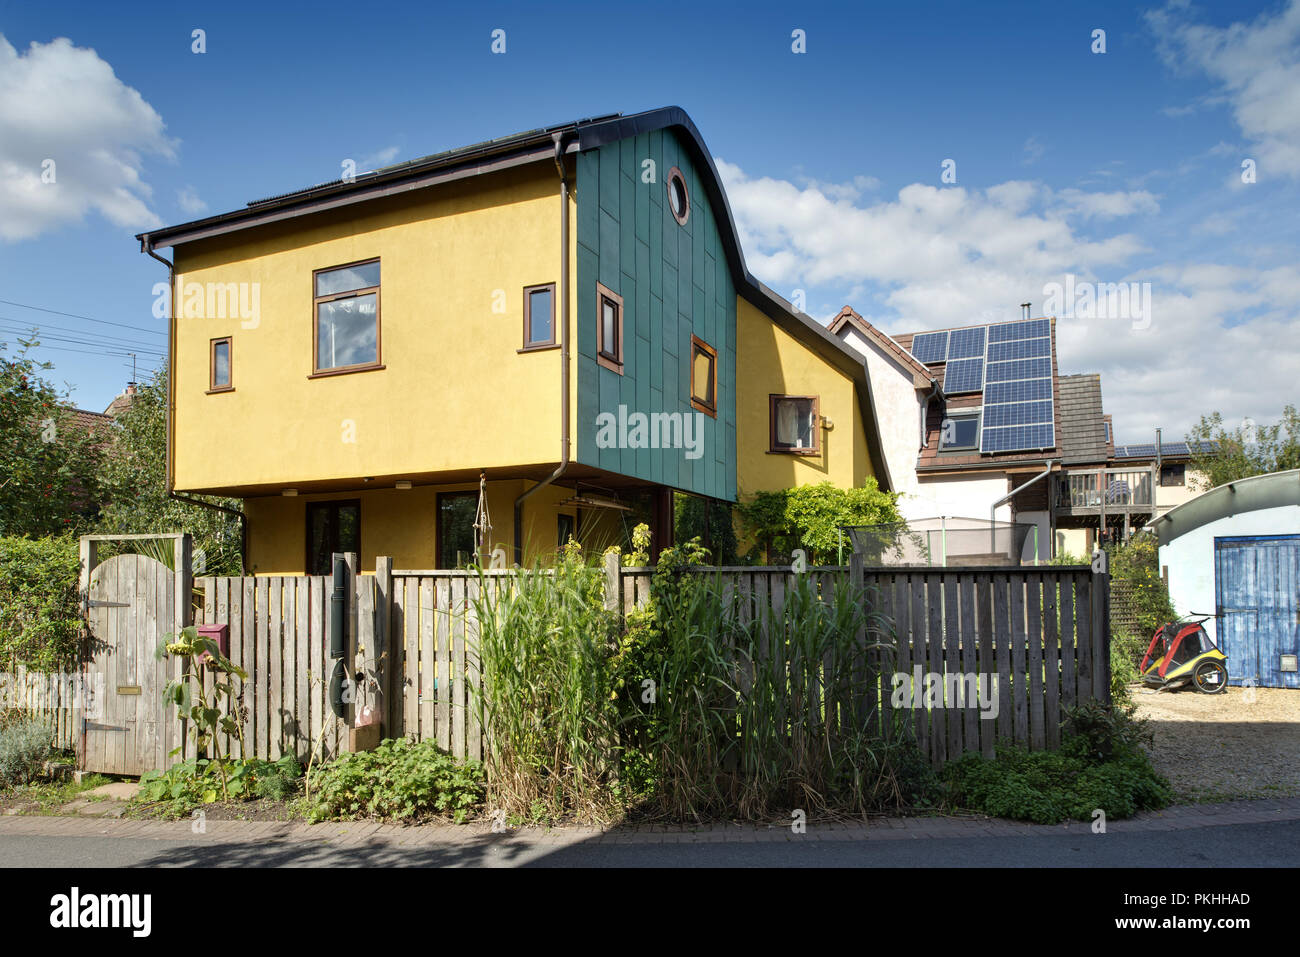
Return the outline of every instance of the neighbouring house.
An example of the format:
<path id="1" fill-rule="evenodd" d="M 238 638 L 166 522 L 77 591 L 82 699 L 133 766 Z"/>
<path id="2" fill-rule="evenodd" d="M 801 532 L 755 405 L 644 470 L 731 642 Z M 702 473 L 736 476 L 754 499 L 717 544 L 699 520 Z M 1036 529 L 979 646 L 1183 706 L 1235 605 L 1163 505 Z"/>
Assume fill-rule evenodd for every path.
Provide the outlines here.
<path id="1" fill-rule="evenodd" d="M 1227 656 L 1230 683 L 1300 689 L 1300 469 L 1239 479 L 1209 490 L 1169 509 L 1151 523 L 1159 539 L 1159 560 L 1176 612 L 1186 616 L 1215 615 L 1203 625 Z"/>
<path id="2" fill-rule="evenodd" d="M 864 356 L 882 422 L 882 439 L 896 490 L 905 494 L 900 509 L 913 522 L 935 519 L 975 519 L 1026 525 L 1023 560 L 1044 559 L 1087 543 L 1088 524 L 1100 526 L 1097 501 L 1070 495 L 1080 476 L 1107 467 L 1110 443 L 1102 410 L 1099 376 L 1059 375 L 1054 318 L 1048 317 L 975 325 L 890 337 L 846 305 L 830 326 L 831 331 Z"/>
<path id="3" fill-rule="evenodd" d="M 855 350 L 751 277 L 714 162 L 687 113 L 667 108 L 634 115 L 605 116 L 518 134 L 254 202 L 234 211 L 138 235 L 143 250 L 171 267 L 173 289 L 167 465 L 169 489 L 242 498 L 248 525 L 248 567 L 260 574 L 323 573 L 333 551 L 359 551 L 363 569 L 389 554 L 400 569 L 446 568 L 499 548 L 521 563 L 546 558 L 571 536 L 594 548 L 621 542 L 636 521 L 651 525 L 655 550 L 671 542 L 674 491 L 728 504 L 754 492 L 828 480 L 841 487 L 891 483 L 865 366 Z"/>

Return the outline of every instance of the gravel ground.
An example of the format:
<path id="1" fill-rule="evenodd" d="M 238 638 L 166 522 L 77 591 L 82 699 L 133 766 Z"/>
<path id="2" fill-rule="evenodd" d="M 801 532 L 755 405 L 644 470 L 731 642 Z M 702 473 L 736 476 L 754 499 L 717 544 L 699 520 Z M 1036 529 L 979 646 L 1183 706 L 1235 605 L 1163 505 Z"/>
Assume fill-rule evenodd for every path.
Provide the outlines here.
<path id="1" fill-rule="evenodd" d="M 1132 690 L 1139 717 L 1149 718 L 1154 737 L 1153 765 L 1170 780 L 1180 800 L 1193 802 L 1300 795 L 1300 690 L 1230 688 L 1218 695 L 1206 695 L 1188 690 L 1152 693 L 1136 687 Z"/>

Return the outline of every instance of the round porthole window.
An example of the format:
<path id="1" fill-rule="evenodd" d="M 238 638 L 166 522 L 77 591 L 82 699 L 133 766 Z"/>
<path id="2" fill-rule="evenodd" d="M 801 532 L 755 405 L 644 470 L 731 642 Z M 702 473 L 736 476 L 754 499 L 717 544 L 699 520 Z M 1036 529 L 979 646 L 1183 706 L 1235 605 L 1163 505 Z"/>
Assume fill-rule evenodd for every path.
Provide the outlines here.
<path id="1" fill-rule="evenodd" d="M 679 225 L 684 225 L 688 220 L 690 209 L 689 196 L 684 176 L 679 168 L 673 167 L 669 172 L 667 179 L 667 190 L 670 209 Z"/>

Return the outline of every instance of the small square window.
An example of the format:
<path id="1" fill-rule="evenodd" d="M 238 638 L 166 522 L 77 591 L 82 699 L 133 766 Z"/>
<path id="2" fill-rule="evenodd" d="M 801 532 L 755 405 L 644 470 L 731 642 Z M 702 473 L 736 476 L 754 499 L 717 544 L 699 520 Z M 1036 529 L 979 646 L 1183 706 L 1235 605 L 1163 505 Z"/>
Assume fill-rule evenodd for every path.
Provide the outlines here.
<path id="1" fill-rule="evenodd" d="M 818 400 L 817 396 L 792 396 L 771 394 L 770 399 L 770 451 L 777 452 L 814 455 L 820 452 L 820 438 Z"/>
<path id="2" fill-rule="evenodd" d="M 1183 464 L 1162 464 L 1160 471 L 1160 485 L 1163 487 L 1181 487 L 1185 485 L 1185 476 L 1186 466 Z"/>
<path id="3" fill-rule="evenodd" d="M 939 441 L 939 451 L 975 450 L 979 445 L 980 433 L 980 414 L 954 414 L 945 417 L 941 425 Z"/>
<path id="4" fill-rule="evenodd" d="M 217 338 L 210 341 L 210 379 L 209 392 L 233 391 L 231 361 L 232 337 Z"/>
<path id="5" fill-rule="evenodd" d="M 623 298 L 602 284 L 597 283 L 597 329 L 598 337 L 597 359 L 600 365 L 623 375 Z"/>
<path id="6" fill-rule="evenodd" d="M 555 283 L 524 287 L 524 349 L 549 347 L 556 344 L 555 307 Z"/>
<path id="7" fill-rule="evenodd" d="M 716 383 L 717 379 L 717 353 L 711 346 L 696 337 L 692 336 L 691 377 L 691 406 L 716 418 L 717 410 Z"/>

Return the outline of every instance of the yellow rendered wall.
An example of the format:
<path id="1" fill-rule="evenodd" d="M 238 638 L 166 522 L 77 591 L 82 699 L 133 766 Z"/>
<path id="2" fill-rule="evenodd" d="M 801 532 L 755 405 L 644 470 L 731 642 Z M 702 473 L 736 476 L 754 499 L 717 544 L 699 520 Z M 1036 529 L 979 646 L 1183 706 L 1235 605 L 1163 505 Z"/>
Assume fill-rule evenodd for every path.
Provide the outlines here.
<path id="1" fill-rule="evenodd" d="M 756 492 L 829 481 L 842 488 L 859 487 L 872 473 L 866 446 L 866 434 L 853 380 L 788 334 L 743 297 L 738 297 L 737 320 L 737 433 L 738 487 L 742 500 Z M 814 456 L 770 453 L 769 394 L 818 395 L 821 415 L 832 421 L 834 428 L 821 430 L 821 452 Z"/>
<path id="2" fill-rule="evenodd" d="M 396 569 L 432 569 L 437 567 L 436 546 L 437 493 L 477 491 L 477 482 L 434 486 L 417 486 L 409 490 L 377 489 L 355 492 L 255 497 L 243 501 L 249 527 L 249 565 L 252 574 L 304 574 L 306 542 L 306 504 L 313 501 L 356 499 L 361 502 L 361 537 L 360 566 L 363 571 L 374 571 L 376 556 L 391 555 Z M 570 489 L 548 485 L 524 503 L 524 564 L 552 561 L 557 551 L 557 514 L 575 515 L 574 507 L 558 505 L 575 493 Z M 518 495 L 534 483 L 519 481 L 488 482 L 488 504 L 493 546 L 505 549 L 508 564 L 513 564 L 513 504 Z M 617 512 L 587 509 L 582 512 L 580 537 L 589 552 L 600 552 L 606 545 L 622 541 Z"/>
<path id="3" fill-rule="evenodd" d="M 181 491 L 253 486 L 293 487 L 296 482 L 498 467 L 558 461 L 560 353 L 556 350 L 521 355 L 523 287 L 560 280 L 559 179 L 550 163 L 471 179 L 177 248 L 174 486 Z M 381 259 L 381 369 L 309 380 L 313 367 L 312 271 L 375 257 Z M 191 283 L 256 283 L 260 297 L 258 318 L 185 317 L 185 289 Z M 232 392 L 209 395 L 209 340 L 232 336 Z"/>

